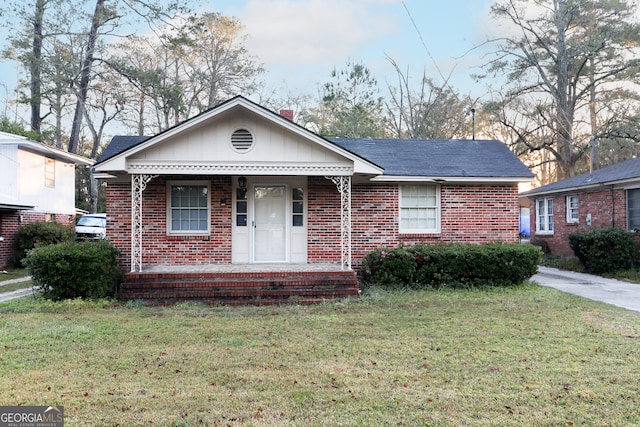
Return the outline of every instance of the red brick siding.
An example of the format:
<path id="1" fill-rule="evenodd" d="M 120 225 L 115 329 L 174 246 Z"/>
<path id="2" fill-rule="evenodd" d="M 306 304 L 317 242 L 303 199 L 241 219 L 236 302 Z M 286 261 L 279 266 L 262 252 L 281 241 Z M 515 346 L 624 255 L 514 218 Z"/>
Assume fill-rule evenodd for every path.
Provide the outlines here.
<path id="1" fill-rule="evenodd" d="M 354 185 L 352 195 L 353 218 L 352 223 L 353 263 L 358 266 L 366 253 L 377 247 L 394 247 L 398 245 L 430 244 L 450 242 L 483 243 L 496 241 L 513 242 L 518 241 L 518 231 L 519 209 L 517 198 L 517 185 L 441 185 L 441 233 L 405 234 L 399 232 L 399 184 L 369 184 L 367 185 Z"/>
<path id="2" fill-rule="evenodd" d="M 107 223 L 106 236 L 109 241 L 120 250 L 120 257 L 119 262 L 124 271 L 129 271 L 131 267 L 130 261 L 131 253 L 131 183 L 107 182 L 106 191 L 106 201 Z M 144 197 L 143 199 L 143 210 L 144 208 Z"/>
<path id="3" fill-rule="evenodd" d="M 177 236 L 167 235 L 166 229 L 167 182 L 173 180 L 184 180 L 184 177 L 154 178 L 147 186 L 143 194 L 143 266 L 148 266 L 164 264 L 170 265 L 189 264 L 231 264 L 231 181 L 229 177 L 192 177 L 187 180 L 210 182 L 211 215 L 210 220 L 211 231 L 209 236 Z M 108 215 L 107 236 L 122 252 L 120 261 L 123 268 L 130 269 L 131 245 L 131 194 L 130 183 L 109 183 L 107 189 L 107 209 Z M 227 199 L 227 206 L 220 206 L 220 199 Z"/>
<path id="4" fill-rule="evenodd" d="M 552 196 L 554 209 L 554 233 L 549 235 L 536 233 L 537 200 L 544 197 L 530 197 L 530 221 L 532 241 L 540 243 L 547 247 L 552 254 L 565 257 L 574 255 L 570 247 L 568 238 L 570 234 L 587 231 L 598 228 L 616 227 L 627 230 L 626 191 L 622 189 L 614 190 L 608 189 L 603 191 L 599 191 L 556 195 Z M 579 223 L 568 223 L 566 219 L 566 195 L 578 195 Z M 591 226 L 587 225 L 586 216 L 591 213 Z"/>
<path id="5" fill-rule="evenodd" d="M 341 239 L 341 222 L 340 218 L 341 198 L 336 186 L 332 181 L 322 177 L 308 177 L 308 195 L 307 199 L 308 237 L 307 258 L 309 263 L 330 263 L 341 262 L 341 253 L 340 245 Z"/>
<path id="6" fill-rule="evenodd" d="M 411 245 L 418 243 L 459 242 L 483 243 L 493 241 L 515 242 L 518 238 L 518 214 L 517 185 L 443 185 L 441 189 L 441 234 L 400 234 L 398 217 L 399 184 L 354 184 L 352 190 L 352 257 L 354 266 L 358 266 L 367 252 L 378 247 L 394 247 L 400 244 Z M 231 263 L 231 181 L 229 177 L 195 178 L 211 180 L 211 238 L 166 236 L 166 182 L 172 178 L 156 178 L 150 182 L 143 194 L 143 265 L 172 264 Z M 341 225 L 340 220 L 340 195 L 334 183 L 323 177 L 308 177 L 307 207 L 308 240 L 307 257 L 309 263 L 340 262 Z M 129 183 L 109 183 L 107 189 L 108 237 L 121 251 L 123 268 L 130 269 L 131 197 Z M 219 199 L 228 200 L 227 206 L 219 206 Z"/>
<path id="7" fill-rule="evenodd" d="M 46 213 L 27 211 L 0 213 L 0 236 L 4 238 L 0 243 L 0 268 L 5 268 L 16 263 L 16 235 L 19 228 L 23 226 L 34 222 L 46 220 Z M 67 225 L 75 223 L 75 215 L 55 214 L 56 222 Z"/>

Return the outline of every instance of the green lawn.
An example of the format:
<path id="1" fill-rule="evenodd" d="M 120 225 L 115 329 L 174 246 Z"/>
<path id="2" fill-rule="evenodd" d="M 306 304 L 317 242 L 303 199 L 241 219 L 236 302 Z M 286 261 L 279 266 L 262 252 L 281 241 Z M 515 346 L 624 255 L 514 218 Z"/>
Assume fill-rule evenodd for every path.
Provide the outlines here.
<path id="1" fill-rule="evenodd" d="M 122 306 L 107 302 L 41 302 L 26 298 L 0 305 L 0 402 L 4 405 L 64 405 L 66 425 L 177 426 L 225 425 L 468 426 L 624 426 L 640 424 L 640 315 L 530 284 L 519 288 L 476 291 L 372 292 L 361 300 L 309 306 L 259 307 L 212 307 L 193 305 L 148 308 L 132 304 Z"/>

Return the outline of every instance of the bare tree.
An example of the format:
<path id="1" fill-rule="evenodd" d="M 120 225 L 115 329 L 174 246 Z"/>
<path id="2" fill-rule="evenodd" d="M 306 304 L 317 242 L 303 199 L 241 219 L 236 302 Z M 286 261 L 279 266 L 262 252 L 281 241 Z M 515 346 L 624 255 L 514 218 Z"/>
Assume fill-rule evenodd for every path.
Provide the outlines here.
<path id="1" fill-rule="evenodd" d="M 105 0 L 96 0 L 95 9 L 91 19 L 91 26 L 88 33 L 87 42 L 80 72 L 80 78 L 76 92 L 77 100 L 69 140 L 68 151 L 72 153 L 77 153 L 82 122 L 85 114 L 87 95 L 89 88 L 91 73 L 91 69 L 93 65 L 95 48 L 99 30 L 102 25 L 116 17 L 113 13 L 105 9 Z"/>
<path id="2" fill-rule="evenodd" d="M 409 75 L 409 71 L 403 72 L 395 61 L 388 57 L 389 61 L 396 70 L 398 82 L 397 86 L 393 86 L 388 82 L 389 98 L 385 103 L 388 117 L 387 125 L 390 129 L 391 134 L 398 138 L 447 139 L 460 138 L 468 138 L 473 136 L 469 114 L 473 104 L 469 97 L 462 97 L 452 89 L 446 80 L 442 85 L 436 85 L 434 81 L 426 76 L 424 72 L 418 84 L 414 87 Z"/>
<path id="3" fill-rule="evenodd" d="M 629 72 L 638 66 L 638 43 L 640 39 L 640 28 L 633 18 L 634 4 L 625 0 L 504 0 L 492 6 L 492 16 L 504 20 L 517 30 L 517 34 L 497 41 L 498 48 L 495 57 L 486 66 L 489 73 L 500 76 L 506 80 L 501 102 L 505 104 L 503 111 L 516 111 L 533 119 L 527 122 L 547 127 L 550 132 L 531 132 L 525 129 L 519 132 L 521 138 L 529 138 L 533 135 L 550 139 L 527 139 L 526 144 L 535 150 L 544 149 L 552 153 L 558 180 L 580 172 L 580 162 L 588 151 L 589 141 L 595 132 L 602 137 L 602 129 L 597 126 L 597 105 L 602 103 L 602 95 L 636 78 Z"/>
<path id="4" fill-rule="evenodd" d="M 237 20 L 214 13 L 207 13 L 189 19 L 177 28 L 166 29 L 160 36 L 152 35 L 144 37 L 132 36 L 117 45 L 115 51 L 108 59 L 109 64 L 121 74 L 129 87 L 138 93 L 135 103 L 139 108 L 136 114 L 144 125 L 138 128 L 155 131 L 162 130 L 203 111 L 236 94 L 252 95 L 259 86 L 257 78 L 265 71 L 246 50 L 241 25 Z"/>
<path id="5" fill-rule="evenodd" d="M 194 96 L 201 103 L 196 107 L 201 111 L 211 108 L 225 99 L 237 94 L 250 94 L 256 91 L 258 85 L 256 78 L 264 72 L 263 68 L 247 50 L 245 46 L 246 36 L 242 33 L 243 27 L 237 19 L 225 16 L 218 13 L 205 13 L 195 19 L 191 26 L 190 43 L 186 45 L 187 58 L 189 62 L 190 84 L 199 84 L 202 88 L 201 93 L 204 97 Z"/>
<path id="6" fill-rule="evenodd" d="M 42 105 L 57 81 L 51 65 L 51 47 L 62 34 L 69 32 L 71 18 L 67 9 L 74 10 L 78 7 L 74 0 L 64 2 L 60 0 L 33 0 L 33 2 L 13 1 L 6 4 L 4 12 L 8 20 L 12 18 L 25 24 L 12 26 L 13 31 L 9 32 L 9 40 L 10 44 L 2 53 L 3 57 L 17 61 L 26 69 L 28 76 L 26 81 L 20 82 L 20 86 L 28 89 L 29 93 L 23 95 L 20 99 L 21 103 L 29 104 L 30 110 L 30 122 L 31 130 L 37 133 L 43 133 L 42 125 L 44 120 L 50 112 L 42 113 Z"/>

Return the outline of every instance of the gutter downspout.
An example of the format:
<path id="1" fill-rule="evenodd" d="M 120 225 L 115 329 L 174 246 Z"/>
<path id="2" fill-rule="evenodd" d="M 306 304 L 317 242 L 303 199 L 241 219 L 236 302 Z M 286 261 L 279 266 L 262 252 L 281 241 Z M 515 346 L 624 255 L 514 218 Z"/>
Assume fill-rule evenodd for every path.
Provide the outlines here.
<path id="1" fill-rule="evenodd" d="M 615 212 L 616 214 L 615 207 L 615 197 L 614 190 L 613 186 L 611 186 L 611 190 L 612 206 L 612 228 L 615 228 Z"/>

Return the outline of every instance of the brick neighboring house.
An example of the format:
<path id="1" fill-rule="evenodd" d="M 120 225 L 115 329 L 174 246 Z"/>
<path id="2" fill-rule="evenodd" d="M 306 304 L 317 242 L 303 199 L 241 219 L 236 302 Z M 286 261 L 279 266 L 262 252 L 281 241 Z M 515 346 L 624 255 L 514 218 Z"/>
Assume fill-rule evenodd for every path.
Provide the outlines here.
<path id="1" fill-rule="evenodd" d="M 44 145 L 21 136 L 0 132 L 0 267 L 7 267 L 14 261 L 15 245 L 15 236 L 18 228 L 26 224 L 38 221 L 56 221 L 66 225 L 74 223 L 76 214 L 75 203 L 75 165 L 89 166 L 93 164 L 92 160 Z"/>
<path id="2" fill-rule="evenodd" d="M 518 241 L 518 182 L 531 181 L 534 176 L 500 141 L 359 139 L 323 138 L 240 95 L 153 137 L 115 137 L 95 167 L 96 175 L 107 182 L 107 237 L 122 251 L 121 268 L 140 274 L 129 274 L 130 282 L 143 280 L 142 273 L 196 265 L 243 266 L 277 272 L 300 266 L 328 268 L 333 265 L 353 276 L 366 252 L 381 246 L 412 245 L 416 243 Z"/>
<path id="3" fill-rule="evenodd" d="M 629 231 L 640 230 L 640 157 L 567 179 L 531 190 L 520 196 L 529 198 L 531 210 L 531 242 L 540 244 L 554 254 L 565 257 L 570 257 L 574 255 L 569 245 L 568 236 L 573 233 L 582 232 L 597 228 L 615 227 Z"/>

